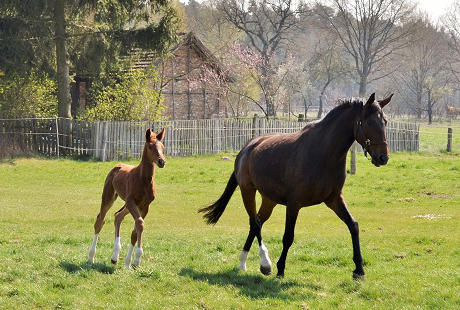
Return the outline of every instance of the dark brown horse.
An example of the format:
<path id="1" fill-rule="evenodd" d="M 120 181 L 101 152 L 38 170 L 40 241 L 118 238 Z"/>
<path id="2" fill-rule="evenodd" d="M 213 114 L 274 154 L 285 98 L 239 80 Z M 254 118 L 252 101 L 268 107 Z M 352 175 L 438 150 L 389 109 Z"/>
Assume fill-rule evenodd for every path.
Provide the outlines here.
<path id="1" fill-rule="evenodd" d="M 105 222 L 104 218 L 118 196 L 125 201 L 124 206 L 115 213 L 115 240 L 111 262 L 116 265 L 121 249 L 121 244 L 119 235 L 121 223 L 126 215 L 130 213 L 133 217 L 135 221 L 135 226 L 131 235 L 131 243 L 125 261 L 125 266 L 130 269 L 134 247 L 137 241 L 137 247 L 134 254 L 133 268 L 138 266 L 143 253 L 142 246 L 142 235 L 144 227 L 144 219 L 148 212 L 150 203 L 155 199 L 155 186 L 154 182 L 155 168 L 155 164 L 162 168 L 165 166 L 165 158 L 163 153 L 164 147 L 162 143 L 165 133 L 165 128 L 157 135 L 149 128 L 146 132 L 144 147 L 141 161 L 138 166 L 134 166 L 123 164 L 117 164 L 108 174 L 105 181 L 102 195 L 100 211 L 96 219 L 94 226 L 95 233 L 92 244 L 88 253 L 88 262 L 93 263 L 96 250 L 96 246 L 99 234 Z"/>
<path id="2" fill-rule="evenodd" d="M 246 270 L 246 262 L 248 253 L 255 237 L 258 239 L 261 262 L 260 269 L 263 274 L 271 274 L 271 264 L 267 249 L 262 240 L 261 229 L 264 222 L 268 220 L 274 207 L 278 204 L 286 205 L 286 219 L 282 253 L 277 264 L 279 278 L 284 276 L 285 262 L 288 251 L 293 242 L 295 224 L 300 208 L 325 202 L 348 227 L 351 234 L 353 246 L 353 259 L 356 266 L 352 277 L 358 278 L 364 275 L 360 250 L 358 224 L 348 211 L 342 194 L 342 190 L 346 176 L 346 158 L 348 150 L 355 140 L 369 153 L 375 166 L 385 165 L 390 157 L 385 132 L 386 121 L 382 108 L 390 102 L 392 95 L 382 101 L 375 101 L 375 94 L 372 94 L 365 104 L 359 99 L 345 100 L 338 106 L 328 113 L 324 119 L 316 123 L 309 124 L 299 132 L 290 134 L 271 134 L 258 137 L 249 141 L 236 158 L 234 169 L 223 194 L 213 205 L 199 210 L 204 213 L 208 224 L 215 224 L 222 214 L 236 187 L 240 187 L 243 201 L 249 217 L 250 230 L 247 240 L 239 257 L 241 270 Z M 257 190 L 261 193 L 262 201 L 260 209 L 256 211 L 255 195 Z"/>

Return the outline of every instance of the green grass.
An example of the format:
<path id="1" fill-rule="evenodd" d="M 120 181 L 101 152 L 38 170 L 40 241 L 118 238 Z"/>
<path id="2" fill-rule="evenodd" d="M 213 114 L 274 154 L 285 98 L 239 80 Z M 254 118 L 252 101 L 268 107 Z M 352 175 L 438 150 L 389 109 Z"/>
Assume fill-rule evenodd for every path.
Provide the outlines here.
<path id="1" fill-rule="evenodd" d="M 452 142 L 452 153 L 460 153 L 460 123 L 455 122 L 451 124 L 447 123 L 438 123 L 431 125 L 424 124 L 420 124 L 420 151 L 425 152 L 445 152 L 447 147 L 448 127 L 450 127 L 453 129 Z"/>
<path id="2" fill-rule="evenodd" d="M 393 154 L 387 167 L 374 168 L 362 155 L 358 155 L 358 174 L 347 178 L 344 194 L 352 214 L 360 222 L 362 250 L 365 264 L 366 277 L 364 281 L 352 281 L 353 269 L 351 239 L 345 225 L 324 205 L 309 207 L 301 211 L 296 229 L 295 241 L 288 255 L 285 279 L 259 274 L 257 248 L 255 243 L 250 254 L 246 273 L 236 271 L 237 258 L 248 232 L 248 219 L 237 191 L 220 221 L 215 227 L 206 226 L 195 210 L 219 197 L 232 170 L 233 162 L 220 160 L 220 156 L 169 158 L 167 168 L 157 171 L 156 179 L 158 198 L 153 203 L 146 220 L 142 266 L 136 270 L 125 270 L 121 264 L 114 267 L 109 263 L 113 242 L 113 213 L 123 204 L 118 200 L 108 216 L 106 225 L 101 233 L 94 266 L 86 263 L 87 252 L 93 236 L 93 223 L 99 207 L 102 185 L 106 174 L 114 163 L 86 162 L 59 160 L 23 159 L 0 163 L 0 309 L 262 309 L 267 307 L 289 309 L 460 309 L 460 156 L 440 154 Z M 279 258 L 284 224 L 284 206 L 278 206 L 262 231 L 273 263 Z M 128 240 L 134 221 L 127 217 L 122 226 L 122 255 L 126 254 Z M 441 216 L 433 220 L 413 217 L 428 214 Z"/>

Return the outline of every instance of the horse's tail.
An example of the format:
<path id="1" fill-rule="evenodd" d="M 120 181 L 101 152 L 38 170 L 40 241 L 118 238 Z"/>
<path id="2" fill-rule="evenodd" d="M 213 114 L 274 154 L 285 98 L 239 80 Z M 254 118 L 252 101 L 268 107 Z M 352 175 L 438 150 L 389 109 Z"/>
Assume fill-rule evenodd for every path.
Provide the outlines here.
<path id="1" fill-rule="evenodd" d="M 206 213 L 202 216 L 205 218 L 207 224 L 216 224 L 219 219 L 223 213 L 231 197 L 235 190 L 238 185 L 234 172 L 233 172 L 222 195 L 216 202 L 209 206 L 198 210 L 201 213 Z"/>

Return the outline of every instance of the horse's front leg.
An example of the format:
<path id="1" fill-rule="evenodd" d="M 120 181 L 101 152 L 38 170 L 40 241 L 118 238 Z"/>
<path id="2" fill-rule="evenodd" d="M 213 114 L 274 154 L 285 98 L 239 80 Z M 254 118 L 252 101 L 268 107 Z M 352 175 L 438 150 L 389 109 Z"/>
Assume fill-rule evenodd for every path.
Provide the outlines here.
<path id="1" fill-rule="evenodd" d="M 286 259 L 288 251 L 293 242 L 294 238 L 294 234 L 295 226 L 299 210 L 296 206 L 288 204 L 286 210 L 285 231 L 283 237 L 283 249 L 280 258 L 277 263 L 277 268 L 278 270 L 277 277 L 284 277 L 284 272 Z"/>
<path id="2" fill-rule="evenodd" d="M 359 238 L 359 227 L 358 222 L 356 222 L 349 212 L 347 208 L 342 193 L 330 201 L 326 202 L 326 205 L 335 212 L 340 219 L 346 224 L 350 232 L 352 238 L 353 250 L 353 259 L 356 268 L 353 272 L 353 278 L 356 279 L 363 277 L 365 273 L 364 272 L 362 264 L 362 258 L 360 249 Z"/>

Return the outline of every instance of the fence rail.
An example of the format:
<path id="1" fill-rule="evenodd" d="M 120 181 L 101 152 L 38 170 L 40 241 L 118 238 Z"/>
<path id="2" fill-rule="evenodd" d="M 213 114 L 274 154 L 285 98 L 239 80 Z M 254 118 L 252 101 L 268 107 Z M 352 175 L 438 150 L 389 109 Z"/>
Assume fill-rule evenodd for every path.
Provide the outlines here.
<path id="1" fill-rule="evenodd" d="M 103 122 L 90 122 L 58 118 L 54 119 L 0 119 L 0 146 L 4 151 L 9 149 L 29 153 L 37 153 L 47 156 L 87 156 L 101 160 L 115 160 L 140 156 L 144 143 L 144 136 L 146 129 L 150 127 L 155 131 L 166 128 L 165 153 L 169 155 L 181 156 L 237 151 L 243 147 L 245 143 L 253 137 L 268 133 L 275 132 L 289 133 L 298 131 L 305 126 L 306 122 L 301 122 L 281 120 L 268 120 L 264 118 L 242 119 L 222 119 L 188 120 L 153 122 L 123 122 L 119 121 Z M 419 151 L 419 124 L 390 122 L 387 128 L 387 134 L 390 150 L 394 152 L 403 151 Z"/>

